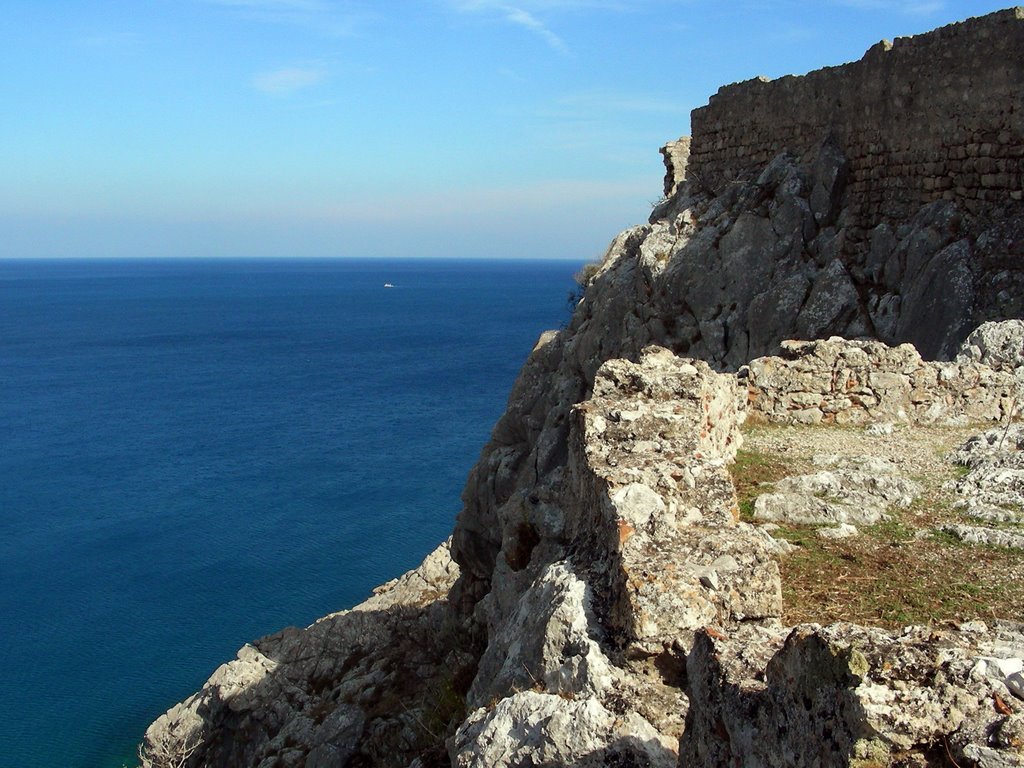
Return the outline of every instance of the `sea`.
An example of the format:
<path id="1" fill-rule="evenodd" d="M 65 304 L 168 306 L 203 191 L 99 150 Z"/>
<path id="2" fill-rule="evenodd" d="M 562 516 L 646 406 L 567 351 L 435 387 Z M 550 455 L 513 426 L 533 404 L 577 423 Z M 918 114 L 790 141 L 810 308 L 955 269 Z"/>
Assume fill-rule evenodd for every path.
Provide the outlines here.
<path id="1" fill-rule="evenodd" d="M 452 530 L 465 478 L 502 411 L 515 378 L 541 331 L 566 324 L 577 261 L 422 260 L 30 260 L 2 259 L 0 263 L 0 733 L 1 763 L 14 768 L 117 768 L 134 765 L 135 747 L 148 723 L 197 688 L 247 641 L 351 606 L 368 597 L 373 587 L 417 565 Z"/>

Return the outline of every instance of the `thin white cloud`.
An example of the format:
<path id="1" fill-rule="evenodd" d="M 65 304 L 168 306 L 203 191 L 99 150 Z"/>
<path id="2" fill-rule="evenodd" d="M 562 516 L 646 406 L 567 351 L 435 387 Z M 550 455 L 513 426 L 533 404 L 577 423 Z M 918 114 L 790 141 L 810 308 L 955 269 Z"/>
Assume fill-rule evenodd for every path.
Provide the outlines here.
<path id="1" fill-rule="evenodd" d="M 599 3 L 592 0 L 549 0 L 541 2 L 527 0 L 511 4 L 494 0 L 447 0 L 446 5 L 457 12 L 488 15 L 521 28 L 540 38 L 552 49 L 564 54 L 569 52 L 568 44 L 538 15 L 543 12 L 558 10 L 578 10 L 589 7 L 605 7 L 606 3 Z"/>
<path id="2" fill-rule="evenodd" d="M 555 31 L 546 16 L 557 13 L 576 13 L 600 11 L 627 13 L 649 4 L 650 0 L 554 0 L 439 0 L 442 6 L 458 13 L 486 15 L 519 27 L 539 37 L 553 49 L 564 54 L 569 53 L 569 47 L 565 40 Z"/>
<path id="3" fill-rule="evenodd" d="M 315 86 L 326 79 L 326 70 L 320 66 L 306 66 L 304 67 L 287 67 L 255 75 L 252 79 L 252 86 L 257 90 L 264 93 L 274 95 L 284 95 Z"/>
<path id="4" fill-rule="evenodd" d="M 552 48 L 563 53 L 567 53 L 568 49 L 564 41 L 543 23 L 525 9 L 509 6 L 502 9 L 505 20 L 522 27 L 542 38 Z"/>

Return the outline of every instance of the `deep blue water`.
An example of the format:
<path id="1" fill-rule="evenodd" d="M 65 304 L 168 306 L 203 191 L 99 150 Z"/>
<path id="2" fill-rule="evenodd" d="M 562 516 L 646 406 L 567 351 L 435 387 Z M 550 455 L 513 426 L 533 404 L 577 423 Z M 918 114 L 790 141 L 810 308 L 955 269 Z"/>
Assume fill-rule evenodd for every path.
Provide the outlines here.
<path id="1" fill-rule="evenodd" d="M 564 322 L 574 263 L 458 261 L 6 261 L 0 261 L 0 729 L 4 764 L 21 768 L 109 768 L 129 763 L 146 724 L 197 687 L 245 642 L 290 625 L 302 625 L 364 599 L 372 587 L 412 567 L 451 531 L 465 477 L 502 410 L 515 375 L 540 332 Z"/>

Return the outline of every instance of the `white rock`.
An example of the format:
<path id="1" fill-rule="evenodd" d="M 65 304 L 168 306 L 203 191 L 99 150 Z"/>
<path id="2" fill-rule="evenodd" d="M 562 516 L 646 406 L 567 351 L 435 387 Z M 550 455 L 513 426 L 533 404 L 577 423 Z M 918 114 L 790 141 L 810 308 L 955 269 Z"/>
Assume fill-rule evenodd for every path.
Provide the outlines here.
<path id="1" fill-rule="evenodd" d="M 555 563 L 545 569 L 537 579 L 522 595 L 514 611 L 507 620 L 491 630 L 491 639 L 479 663 L 480 671 L 467 698 L 471 706 L 477 706 L 513 690 L 544 686 L 548 692 L 570 695 L 593 694 L 609 687 L 612 683 L 610 664 L 594 638 L 598 631 L 590 609 L 589 589 L 566 563 Z"/>
<path id="2" fill-rule="evenodd" d="M 481 708 L 471 714 L 453 737 L 449 751 L 457 768 L 517 768 L 530 765 L 570 766 L 588 768 L 617 764 L 644 764 L 656 768 L 674 768 L 677 756 L 662 745 L 655 730 L 635 716 L 628 721 L 629 732 L 619 734 L 620 720 L 594 699 L 570 700 L 557 696 L 527 691 L 503 699 L 492 709 Z"/>
<path id="3" fill-rule="evenodd" d="M 952 535 L 966 543 L 1003 547 L 1011 549 L 1024 549 L 1024 534 L 1000 529 L 988 528 L 956 524 L 942 525 L 941 530 Z"/>
<path id="4" fill-rule="evenodd" d="M 976 620 L 963 622 L 958 627 L 961 632 L 983 635 L 989 633 L 989 627 L 984 621 Z"/>
<path id="5" fill-rule="evenodd" d="M 830 527 L 820 528 L 816 531 L 816 535 L 821 538 L 828 539 L 843 539 L 858 535 L 859 531 L 855 526 L 845 523 L 835 527 Z"/>
<path id="6" fill-rule="evenodd" d="M 660 495 L 647 486 L 641 483 L 632 483 L 613 492 L 611 499 L 620 518 L 637 528 L 645 527 L 650 521 L 652 516 L 659 515 L 665 511 L 665 504 Z"/>

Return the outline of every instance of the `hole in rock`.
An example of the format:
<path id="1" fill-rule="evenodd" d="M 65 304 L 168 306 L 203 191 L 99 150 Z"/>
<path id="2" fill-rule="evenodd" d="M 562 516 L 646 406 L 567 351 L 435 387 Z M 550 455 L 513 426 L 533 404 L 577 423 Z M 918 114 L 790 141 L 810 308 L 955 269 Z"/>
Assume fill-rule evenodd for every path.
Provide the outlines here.
<path id="1" fill-rule="evenodd" d="M 520 571 L 528 565 L 534 549 L 540 541 L 540 535 L 532 524 L 523 522 L 515 528 L 514 539 L 510 547 L 506 552 L 505 557 L 506 561 L 513 571 Z"/>

